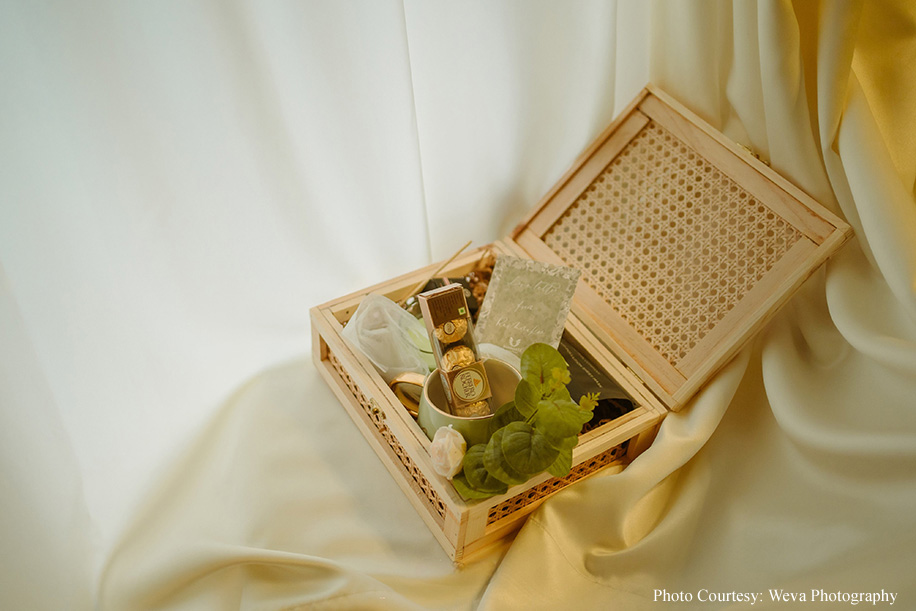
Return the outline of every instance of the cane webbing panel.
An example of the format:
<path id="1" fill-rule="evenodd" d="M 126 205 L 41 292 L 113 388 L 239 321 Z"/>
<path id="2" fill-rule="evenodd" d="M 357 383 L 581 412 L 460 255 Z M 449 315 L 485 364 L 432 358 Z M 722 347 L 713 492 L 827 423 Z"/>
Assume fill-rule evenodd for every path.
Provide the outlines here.
<path id="1" fill-rule="evenodd" d="M 524 508 L 562 489 L 579 480 L 612 464 L 619 463 L 623 460 L 629 442 L 626 441 L 572 467 L 569 474 L 563 477 L 555 477 L 514 496 L 489 509 L 487 525 L 491 524 Z"/>
<path id="2" fill-rule="evenodd" d="M 583 279 L 643 338 L 675 367 L 802 236 L 799 232 L 663 127 L 651 120 L 543 236 L 544 242 L 568 264 L 582 270 Z"/>
<path id="3" fill-rule="evenodd" d="M 363 409 L 383 440 L 388 444 L 398 459 L 405 472 L 411 477 L 414 491 L 425 500 L 431 511 L 433 518 L 441 527 L 443 523 L 446 509 L 443 501 L 405 449 L 398 441 L 395 436 L 384 422 L 384 415 L 378 408 L 372 405 L 372 401 L 367 397 L 349 374 L 341 361 L 329 350 L 328 359 L 334 370 Z"/>

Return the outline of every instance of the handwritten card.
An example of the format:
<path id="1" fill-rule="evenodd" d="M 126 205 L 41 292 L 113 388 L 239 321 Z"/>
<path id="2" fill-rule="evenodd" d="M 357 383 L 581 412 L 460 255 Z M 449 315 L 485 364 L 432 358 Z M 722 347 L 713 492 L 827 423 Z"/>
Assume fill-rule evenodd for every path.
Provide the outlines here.
<path id="1" fill-rule="evenodd" d="M 546 343 L 556 348 L 559 344 L 579 276 L 581 271 L 572 268 L 504 255 L 498 255 L 484 302 L 481 307 L 476 329 L 478 342 L 495 344 L 519 356 L 530 345 L 537 342 Z"/>

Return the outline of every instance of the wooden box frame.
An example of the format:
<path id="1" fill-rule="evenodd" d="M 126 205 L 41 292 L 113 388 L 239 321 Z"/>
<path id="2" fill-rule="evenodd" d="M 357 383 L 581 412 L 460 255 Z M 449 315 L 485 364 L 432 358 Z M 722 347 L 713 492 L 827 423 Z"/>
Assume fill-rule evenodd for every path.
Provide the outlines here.
<path id="1" fill-rule="evenodd" d="M 852 235 L 849 227 L 789 182 L 658 89 L 648 85 L 583 154 L 510 236 L 487 247 L 496 252 L 574 266 L 583 270 L 566 326 L 566 335 L 622 385 L 640 406 L 616 420 L 582 435 L 573 453 L 572 473 L 562 479 L 543 474 L 488 500 L 465 502 L 446 479 L 436 474 L 429 461 L 429 440 L 392 393 L 367 358 L 342 339 L 341 331 L 365 295 L 379 293 L 398 301 L 438 267 L 434 264 L 311 309 L 313 362 L 356 424 L 452 560 L 463 561 L 519 527 L 530 512 L 553 493 L 612 464 L 627 463 L 649 445 L 667 411 L 678 410 L 750 339 L 805 280 Z M 452 277 L 468 273 L 482 254 L 480 249 L 457 258 L 442 273 Z"/>

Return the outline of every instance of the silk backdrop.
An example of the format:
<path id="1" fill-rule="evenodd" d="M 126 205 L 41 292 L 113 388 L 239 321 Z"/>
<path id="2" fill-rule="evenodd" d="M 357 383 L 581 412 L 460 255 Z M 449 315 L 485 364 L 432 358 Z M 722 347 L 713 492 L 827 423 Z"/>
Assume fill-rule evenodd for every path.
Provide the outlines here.
<path id="1" fill-rule="evenodd" d="M 653 608 L 654 591 L 889 590 L 912 602 L 916 459 L 916 227 L 913 105 L 916 16 L 907 2 L 685 2 L 463 3 L 394 1 L 351 3 L 95 3 L 76 7 L 20 2 L 0 5 L 0 330 L 3 606 L 26 608 L 468 608 Z M 452 566 L 321 381 L 308 358 L 307 307 L 448 255 L 468 238 L 480 245 L 507 232 L 649 77 L 737 141 L 758 151 L 789 179 L 851 222 L 858 237 L 794 298 L 780 316 L 681 413 L 667 418 L 656 443 L 624 472 L 587 480 L 545 503 L 516 538 L 459 571 Z"/>

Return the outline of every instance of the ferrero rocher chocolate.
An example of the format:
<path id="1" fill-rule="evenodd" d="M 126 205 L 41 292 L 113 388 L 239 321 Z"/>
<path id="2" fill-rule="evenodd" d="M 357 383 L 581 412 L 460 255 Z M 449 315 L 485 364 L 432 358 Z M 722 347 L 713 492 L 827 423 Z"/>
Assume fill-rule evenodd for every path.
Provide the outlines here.
<path id="1" fill-rule="evenodd" d="M 446 372 L 453 371 L 468 366 L 477 360 L 475 355 L 472 349 L 464 345 L 460 345 L 453 348 L 449 348 L 442 356 L 440 363 L 441 369 Z"/>
<path id="2" fill-rule="evenodd" d="M 461 339 L 467 331 L 468 325 L 468 319 L 463 317 L 448 321 L 438 326 L 434 329 L 434 333 L 439 341 L 446 343 L 452 343 Z"/>
<path id="3" fill-rule="evenodd" d="M 449 406 L 439 406 L 455 415 L 482 415 L 490 412 L 488 401 L 491 395 L 486 373 L 478 352 L 466 296 L 462 285 L 455 283 L 418 294 L 419 305 L 428 331 Z"/>
<path id="4" fill-rule="evenodd" d="M 491 412 L 488 401 L 480 401 L 465 406 L 459 409 L 457 409 L 454 415 L 464 417 L 476 417 L 489 415 Z"/>

